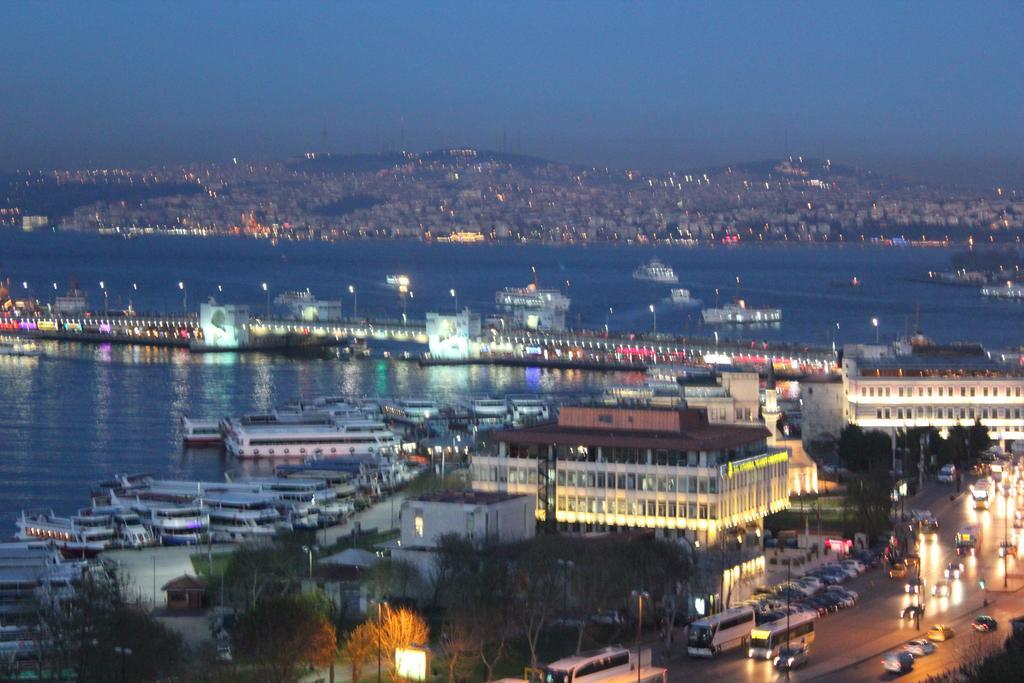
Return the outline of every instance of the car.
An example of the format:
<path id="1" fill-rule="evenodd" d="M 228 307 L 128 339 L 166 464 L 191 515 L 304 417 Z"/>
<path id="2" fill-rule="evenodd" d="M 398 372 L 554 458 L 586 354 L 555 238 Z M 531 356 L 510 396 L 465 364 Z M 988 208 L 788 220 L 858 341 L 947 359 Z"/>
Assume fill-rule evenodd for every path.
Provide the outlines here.
<path id="1" fill-rule="evenodd" d="M 950 586 L 948 582 L 944 580 L 939 580 L 933 586 L 932 591 L 932 595 L 936 597 L 948 597 L 950 593 Z"/>
<path id="2" fill-rule="evenodd" d="M 923 578 L 918 577 L 918 578 L 911 579 L 905 583 L 904 591 L 909 594 L 922 594 L 924 591 L 926 583 Z"/>
<path id="3" fill-rule="evenodd" d="M 946 579 L 959 580 L 964 570 L 964 566 L 962 562 L 956 561 L 950 561 L 947 565 L 944 571 L 944 576 Z"/>
<path id="4" fill-rule="evenodd" d="M 622 612 L 618 610 L 603 610 L 591 615 L 590 620 L 593 623 L 611 625 L 620 625 L 626 623 Z"/>
<path id="5" fill-rule="evenodd" d="M 920 558 L 918 554 L 914 553 L 909 553 L 904 556 L 904 562 L 908 568 L 916 567 L 920 568 Z"/>
<path id="6" fill-rule="evenodd" d="M 930 641 L 926 639 L 916 639 L 908 642 L 904 649 L 904 650 L 912 655 L 916 658 L 928 655 L 934 653 L 936 650 L 936 646 Z"/>
<path id="7" fill-rule="evenodd" d="M 856 600 L 850 595 L 845 593 L 841 593 L 837 591 L 830 590 L 823 593 L 826 598 L 834 598 L 839 604 L 843 608 L 855 606 Z"/>
<path id="8" fill-rule="evenodd" d="M 830 612 L 837 612 L 843 606 L 840 600 L 833 596 L 823 594 L 823 595 L 815 597 L 815 604 L 819 604 L 825 607 Z"/>
<path id="9" fill-rule="evenodd" d="M 937 476 L 937 481 L 940 483 L 954 483 L 956 475 L 956 470 L 955 466 L 951 464 L 947 464 L 940 469 Z"/>
<path id="10" fill-rule="evenodd" d="M 810 575 L 807 575 L 796 580 L 798 583 L 811 585 L 817 589 L 820 589 L 824 587 L 824 582 L 818 577 Z"/>
<path id="11" fill-rule="evenodd" d="M 889 570 L 889 576 L 891 579 L 902 578 L 907 575 L 907 569 L 906 565 L 900 562 L 897 562 L 892 565 Z"/>
<path id="12" fill-rule="evenodd" d="M 998 555 L 1001 559 L 1005 556 L 1013 557 L 1017 557 L 1017 547 L 1016 543 L 1008 541 L 1001 541 L 999 545 Z"/>
<path id="13" fill-rule="evenodd" d="M 219 662 L 229 663 L 233 661 L 233 655 L 231 646 L 227 643 L 222 643 L 217 646 L 216 656 Z"/>
<path id="14" fill-rule="evenodd" d="M 896 651 L 886 654 L 882 659 L 882 664 L 885 671 L 899 674 L 906 673 L 912 670 L 914 665 L 914 657 L 909 652 L 903 651 Z"/>
<path id="15" fill-rule="evenodd" d="M 912 619 L 919 616 L 923 617 L 925 610 L 924 605 L 908 605 L 901 610 L 901 620 Z"/>
<path id="16" fill-rule="evenodd" d="M 954 635 L 954 631 L 948 626 L 938 624 L 931 627 L 926 634 L 928 639 L 933 641 L 940 642 L 951 639 Z"/>
<path id="17" fill-rule="evenodd" d="M 971 625 L 974 630 L 978 632 L 989 632 L 995 630 L 997 627 L 997 622 L 993 617 L 986 615 L 980 615 L 972 621 Z"/>
<path id="18" fill-rule="evenodd" d="M 809 652 L 807 646 L 788 646 L 780 649 L 779 654 L 773 661 L 775 668 L 782 670 L 794 669 L 806 664 L 809 658 Z"/>
<path id="19" fill-rule="evenodd" d="M 840 586 L 832 586 L 830 590 L 841 595 L 846 595 L 850 597 L 855 601 L 859 600 L 859 593 L 852 589 L 846 587 Z"/>
<path id="20" fill-rule="evenodd" d="M 847 564 L 834 564 L 828 566 L 830 569 L 834 567 L 833 571 L 844 574 L 848 578 L 854 578 L 860 574 L 860 571 L 854 566 Z"/>
<path id="21" fill-rule="evenodd" d="M 864 573 L 867 569 L 864 563 L 858 560 L 854 559 L 847 559 L 840 563 L 842 567 L 852 567 L 856 570 L 858 574 Z"/>

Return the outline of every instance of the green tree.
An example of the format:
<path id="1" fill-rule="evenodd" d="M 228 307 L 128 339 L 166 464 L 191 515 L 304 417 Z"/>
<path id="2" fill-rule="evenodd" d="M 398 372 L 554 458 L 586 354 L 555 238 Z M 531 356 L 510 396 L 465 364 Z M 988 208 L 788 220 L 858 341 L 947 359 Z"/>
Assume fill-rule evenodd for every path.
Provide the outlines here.
<path id="1" fill-rule="evenodd" d="M 857 425 L 850 424 L 845 427 L 840 434 L 837 448 L 840 459 L 846 468 L 853 472 L 873 472 L 889 470 L 892 456 L 892 442 L 890 435 L 875 430 L 865 431 Z"/>
<path id="2" fill-rule="evenodd" d="M 303 665 L 326 666 L 333 662 L 337 648 L 335 629 L 313 600 L 297 596 L 286 595 L 262 598 L 254 608 L 245 613 L 236 626 L 233 639 L 238 653 L 248 664 L 257 670 L 261 679 L 273 683 L 292 683 Z"/>
<path id="3" fill-rule="evenodd" d="M 890 519 L 894 482 L 887 473 L 877 473 L 869 475 L 865 474 L 853 476 L 847 483 L 846 508 L 852 513 L 858 524 L 859 528 L 867 534 L 869 539 L 875 538 L 882 532 L 890 527 Z"/>

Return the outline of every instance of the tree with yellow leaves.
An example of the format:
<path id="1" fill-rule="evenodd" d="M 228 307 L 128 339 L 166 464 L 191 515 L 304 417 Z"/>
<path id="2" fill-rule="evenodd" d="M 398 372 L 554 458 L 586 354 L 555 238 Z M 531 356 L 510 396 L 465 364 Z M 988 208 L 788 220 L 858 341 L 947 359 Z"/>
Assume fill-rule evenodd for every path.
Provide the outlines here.
<path id="1" fill-rule="evenodd" d="M 425 646 L 429 640 L 429 628 L 426 622 L 416 611 L 403 607 L 394 608 L 383 603 L 380 607 L 380 620 L 366 623 L 372 623 L 372 627 L 376 632 L 378 644 L 380 648 L 382 663 L 387 669 L 393 682 L 399 680 L 395 668 L 395 651 L 400 648 L 404 648 L 412 646 Z"/>

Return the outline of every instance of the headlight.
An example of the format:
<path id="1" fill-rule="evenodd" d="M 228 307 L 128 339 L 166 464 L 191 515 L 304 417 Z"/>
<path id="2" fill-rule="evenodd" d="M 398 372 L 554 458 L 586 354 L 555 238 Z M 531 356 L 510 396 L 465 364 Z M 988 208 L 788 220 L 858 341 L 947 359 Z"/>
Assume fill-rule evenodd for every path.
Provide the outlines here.
<path id="1" fill-rule="evenodd" d="M 748 651 L 748 657 L 752 657 L 754 656 L 754 652 L 753 648 L 750 648 Z"/>

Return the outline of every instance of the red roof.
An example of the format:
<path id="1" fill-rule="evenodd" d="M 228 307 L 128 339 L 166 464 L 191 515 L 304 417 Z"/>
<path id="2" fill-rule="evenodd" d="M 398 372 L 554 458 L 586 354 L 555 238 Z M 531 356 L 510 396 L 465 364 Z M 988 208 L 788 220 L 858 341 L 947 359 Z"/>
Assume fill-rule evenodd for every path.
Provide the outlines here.
<path id="1" fill-rule="evenodd" d="M 172 579 L 162 586 L 161 591 L 176 590 L 182 590 L 205 591 L 207 587 L 207 582 L 203 579 L 186 574 L 179 577 Z"/>

